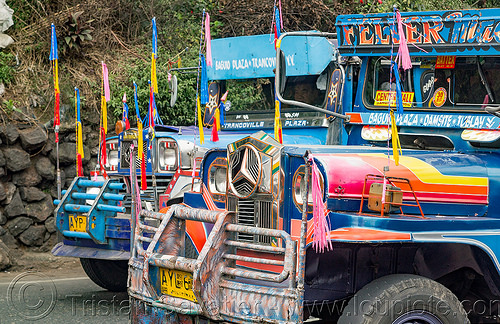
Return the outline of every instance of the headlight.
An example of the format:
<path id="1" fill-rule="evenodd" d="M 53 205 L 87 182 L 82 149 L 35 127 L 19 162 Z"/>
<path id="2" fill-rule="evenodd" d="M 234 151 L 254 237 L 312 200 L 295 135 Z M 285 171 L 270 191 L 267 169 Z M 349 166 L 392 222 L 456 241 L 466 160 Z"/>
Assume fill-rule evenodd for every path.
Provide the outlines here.
<path id="1" fill-rule="evenodd" d="M 208 181 L 209 189 L 210 193 L 214 195 L 225 195 L 227 186 L 227 163 L 225 158 L 217 158 L 212 163 L 209 168 L 209 177 Z M 214 201 L 215 200 L 220 200 L 215 198 L 221 198 L 219 197 L 214 197 Z"/>
<path id="2" fill-rule="evenodd" d="M 172 171 L 177 169 L 178 154 L 177 153 L 177 143 L 174 141 L 169 141 L 163 140 L 158 142 L 158 168 L 162 171 Z"/>
<path id="3" fill-rule="evenodd" d="M 295 173 L 293 181 L 293 193 L 294 201 L 299 209 L 302 210 L 303 202 L 303 197 L 305 196 L 307 180 L 305 177 L 305 168 L 302 164 Z M 312 195 L 312 184 L 310 181 L 309 184 L 308 206 L 313 206 Z M 322 174 L 320 172 L 320 185 L 323 194 L 324 191 L 324 182 Z"/>
<path id="4" fill-rule="evenodd" d="M 107 157 L 105 167 L 106 171 L 117 171 L 119 161 L 118 148 L 118 139 L 113 139 L 111 140 L 107 140 L 106 143 L 106 151 Z"/>

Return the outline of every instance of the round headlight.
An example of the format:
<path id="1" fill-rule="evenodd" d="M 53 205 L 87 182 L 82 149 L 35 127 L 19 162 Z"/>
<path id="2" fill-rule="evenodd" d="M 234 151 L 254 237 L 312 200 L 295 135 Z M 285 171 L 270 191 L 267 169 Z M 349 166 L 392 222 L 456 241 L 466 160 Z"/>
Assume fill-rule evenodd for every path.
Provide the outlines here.
<path id="1" fill-rule="evenodd" d="M 175 142 L 169 141 L 163 141 L 159 143 L 158 158 L 158 165 L 160 170 L 175 170 L 177 167 L 177 146 Z"/>
<path id="2" fill-rule="evenodd" d="M 107 157 L 106 162 L 104 166 L 107 172 L 108 171 L 116 171 L 118 167 L 119 162 L 118 145 L 118 139 L 111 139 L 106 142 L 106 153 Z"/>
<path id="3" fill-rule="evenodd" d="M 225 197 L 227 185 L 227 159 L 219 157 L 214 160 L 210 165 L 208 169 L 208 188 L 214 200 L 219 201 L 225 201 Z"/>
<path id="4" fill-rule="evenodd" d="M 219 193 L 225 193 L 226 191 L 226 168 L 225 168 L 220 167 L 216 169 L 214 176 L 215 187 L 216 189 Z"/>
<path id="5" fill-rule="evenodd" d="M 115 167 L 118 165 L 119 159 L 118 151 L 117 150 L 113 150 L 108 152 L 107 163 L 106 167 L 115 166 Z"/>
<path id="6" fill-rule="evenodd" d="M 306 191 L 307 181 L 305 177 L 305 168 L 302 164 L 295 173 L 293 181 L 293 194 L 294 200 L 298 208 L 301 209 L 303 205 Z M 313 206 L 312 191 L 312 184 L 310 181 L 309 184 L 308 206 Z M 320 185 L 323 193 L 324 187 L 324 182 L 322 174 L 320 172 Z"/>

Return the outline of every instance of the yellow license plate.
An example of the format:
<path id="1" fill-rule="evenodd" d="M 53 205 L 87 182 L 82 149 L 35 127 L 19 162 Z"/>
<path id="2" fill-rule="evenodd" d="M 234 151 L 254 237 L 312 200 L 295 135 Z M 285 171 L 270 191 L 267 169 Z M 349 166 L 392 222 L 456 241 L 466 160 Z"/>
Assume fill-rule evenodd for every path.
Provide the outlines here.
<path id="1" fill-rule="evenodd" d="M 192 289 L 193 283 L 193 278 L 192 274 L 187 272 L 169 269 L 160 268 L 161 288 L 161 293 L 166 294 L 170 296 L 182 298 L 192 301 L 196 302 L 196 299 Z"/>
<path id="2" fill-rule="evenodd" d="M 81 232 L 86 232 L 86 220 L 87 220 L 85 216 L 81 216 L 69 215 L 69 229 L 70 231 Z"/>

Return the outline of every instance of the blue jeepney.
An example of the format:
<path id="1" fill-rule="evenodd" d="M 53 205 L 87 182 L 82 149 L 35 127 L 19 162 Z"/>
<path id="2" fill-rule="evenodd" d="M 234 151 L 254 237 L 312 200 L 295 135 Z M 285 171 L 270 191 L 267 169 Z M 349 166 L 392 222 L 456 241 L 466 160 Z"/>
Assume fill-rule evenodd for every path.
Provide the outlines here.
<path id="1" fill-rule="evenodd" d="M 182 202 L 184 194 L 198 188 L 202 182 L 193 178 L 193 167 L 197 166 L 194 174 L 197 178 L 201 160 L 206 152 L 222 147 L 260 129 L 268 131 L 273 129 L 275 103 L 274 86 L 275 50 L 271 35 L 256 35 L 212 40 L 213 65 L 207 68 L 207 74 L 210 81 L 210 102 L 221 107 L 223 120 L 218 142 L 210 140 L 211 129 L 205 128 L 205 140 L 202 145 L 195 126 L 177 127 L 157 125 L 154 130 L 145 128 L 143 148 L 145 154 L 147 190 L 141 190 L 142 207 L 157 212 L 170 204 Z M 141 188 L 140 161 L 137 157 L 138 129 L 129 129 L 107 140 L 107 159 L 106 168 L 108 179 L 75 178 L 71 186 L 64 193 L 55 211 L 57 227 L 63 238 L 52 250 L 53 255 L 80 258 L 84 270 L 95 283 L 109 290 L 126 290 L 127 262 L 130 255 L 130 240 L 132 207 L 130 174 L 135 165 Z M 336 50 L 334 44 L 326 39 L 299 37 L 286 42 L 282 45 L 289 50 L 286 58 L 289 71 L 289 88 L 303 86 L 315 91 L 314 100 L 321 98 L 326 91 L 326 76 L 330 73 L 332 57 Z M 281 108 L 286 117 L 283 122 L 283 143 L 325 144 L 331 129 L 324 114 L 304 112 L 290 106 Z M 220 183 L 205 184 L 220 206 L 225 206 L 225 201 L 219 191 Z M 215 106 L 207 106 L 203 115 L 207 127 L 212 126 L 210 116 Z M 227 101 L 221 105 L 221 97 L 228 90 Z M 217 161 L 225 164 L 225 158 Z"/>
<path id="2" fill-rule="evenodd" d="M 496 187 L 500 185 L 500 9 L 402 13 L 399 27 L 396 13 L 365 15 L 342 15 L 337 17 L 335 34 L 294 32 L 282 35 L 280 41 L 296 37 L 337 37 L 339 56 L 334 58 L 323 103 L 315 104 L 285 96 L 289 67 L 284 64 L 289 51 L 278 42 L 276 80 L 279 101 L 311 112 L 324 113 L 336 130 L 320 145 L 279 143 L 267 132 L 256 132 L 228 144 L 226 149 L 214 149 L 204 156 L 200 171 L 202 183 L 226 189 L 217 196 L 207 190 L 185 193 L 183 205 L 172 205 L 164 214 L 143 210 L 137 219 L 133 252 L 129 265 L 129 289 L 132 323 L 301 323 L 311 316 L 337 323 L 441 324 L 450 323 L 498 323 L 500 290 L 500 210 Z M 405 70 L 396 60 L 403 32 L 407 43 L 412 67 Z M 156 227 L 145 227 L 154 218 L 160 224 Z M 336 96 L 341 96 L 340 104 L 330 104 Z"/>

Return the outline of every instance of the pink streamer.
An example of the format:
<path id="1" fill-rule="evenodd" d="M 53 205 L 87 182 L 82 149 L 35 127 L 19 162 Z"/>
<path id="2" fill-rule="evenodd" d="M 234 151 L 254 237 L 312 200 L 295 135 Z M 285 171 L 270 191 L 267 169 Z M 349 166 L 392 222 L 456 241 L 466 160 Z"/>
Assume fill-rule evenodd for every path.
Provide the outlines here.
<path id="1" fill-rule="evenodd" d="M 210 17 L 208 13 L 206 14 L 205 25 L 205 31 L 206 51 L 206 60 L 207 66 L 212 66 L 212 59 L 211 42 L 210 23 Z"/>
<path id="2" fill-rule="evenodd" d="M 399 11 L 400 10 L 396 10 L 396 16 L 398 27 L 398 31 L 400 42 L 398 52 L 398 65 L 402 67 L 405 71 L 411 68 L 412 66 L 406 39 L 403 29 L 403 25 L 401 15 Z"/>
<path id="3" fill-rule="evenodd" d="M 104 94 L 106 102 L 110 101 L 110 91 L 108 73 L 108 69 L 105 63 L 103 61 L 102 64 L 103 76 Z"/>
<path id="4" fill-rule="evenodd" d="M 381 200 L 382 204 L 385 204 L 386 189 L 387 187 L 387 180 L 384 176 L 384 179 L 382 191 L 382 196 Z"/>
<path id="5" fill-rule="evenodd" d="M 282 12 L 281 0 L 278 0 L 279 6 L 280 23 L 280 25 L 283 30 L 284 26 L 283 28 Z"/>
<path id="6" fill-rule="evenodd" d="M 135 192 L 136 198 L 135 196 L 136 203 L 135 207 L 136 211 L 136 224 L 138 224 L 138 216 L 142 208 L 140 193 L 139 185 L 137 179 L 137 177 L 133 178 L 133 167 L 135 166 L 134 155 L 134 146 L 132 143 L 130 153 L 130 184 L 135 187 Z"/>
<path id="7" fill-rule="evenodd" d="M 225 103 L 227 99 L 228 93 L 228 89 L 223 95 L 220 100 Z"/>
<path id="8" fill-rule="evenodd" d="M 327 211 L 323 202 L 323 198 L 320 180 L 320 172 L 314 160 L 313 156 L 309 153 L 309 160 L 312 166 L 312 189 L 313 211 L 313 224 L 314 228 L 313 233 L 313 248 L 318 252 L 322 253 L 326 250 L 332 249 L 329 232 L 330 232 L 330 227 L 325 215 Z"/>
<path id="9" fill-rule="evenodd" d="M 196 157 L 194 157 L 193 162 L 192 177 L 193 180 L 196 176 Z"/>

